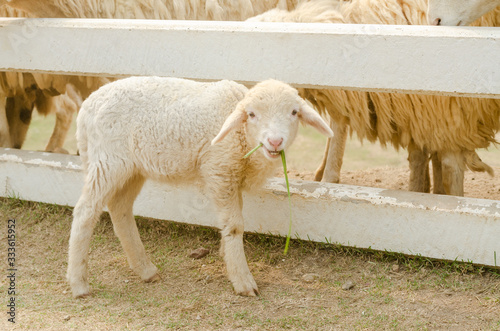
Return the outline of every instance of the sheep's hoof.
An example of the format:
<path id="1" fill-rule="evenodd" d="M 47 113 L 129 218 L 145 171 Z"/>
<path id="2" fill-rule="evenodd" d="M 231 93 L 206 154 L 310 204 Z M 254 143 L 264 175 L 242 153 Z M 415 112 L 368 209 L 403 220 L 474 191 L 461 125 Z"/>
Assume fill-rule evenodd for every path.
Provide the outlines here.
<path id="1" fill-rule="evenodd" d="M 235 293 L 239 295 L 244 296 L 254 297 L 259 295 L 259 292 L 256 284 L 252 276 L 250 275 L 249 279 L 246 281 L 233 282 L 233 287 L 235 291 Z"/>
<path id="2" fill-rule="evenodd" d="M 259 290 L 254 288 L 254 289 L 248 291 L 242 292 L 237 293 L 238 295 L 250 297 L 255 297 L 260 295 Z"/>
<path id="3" fill-rule="evenodd" d="M 146 283 L 153 283 L 157 282 L 161 280 L 161 276 L 160 278 L 159 274 L 156 274 L 151 277 L 145 280 Z"/>
<path id="4" fill-rule="evenodd" d="M 90 290 L 88 285 L 83 285 L 81 286 L 72 286 L 72 293 L 74 298 L 82 298 L 86 297 L 90 295 Z"/>
<path id="5" fill-rule="evenodd" d="M 88 293 L 78 294 L 74 294 L 74 296 L 73 294 L 74 298 L 78 299 L 82 299 L 87 297 L 90 296 L 90 292 L 86 292 Z"/>
<path id="6" fill-rule="evenodd" d="M 48 150 L 45 151 L 47 152 L 56 153 L 65 154 L 69 154 L 69 152 L 65 149 L 61 147 L 56 147 L 56 148 Z"/>

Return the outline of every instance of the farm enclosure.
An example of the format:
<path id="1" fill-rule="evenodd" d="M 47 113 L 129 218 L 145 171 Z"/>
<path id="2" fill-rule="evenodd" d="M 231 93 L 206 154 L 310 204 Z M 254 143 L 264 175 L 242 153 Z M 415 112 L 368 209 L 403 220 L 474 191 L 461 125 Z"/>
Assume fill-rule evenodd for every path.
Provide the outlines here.
<path id="1" fill-rule="evenodd" d="M 498 226 L 498 202 L 492 201 L 479 201 L 471 199 L 465 199 L 450 197 L 440 197 L 432 196 L 432 204 L 427 206 L 425 200 L 427 200 L 426 195 L 422 195 L 402 192 L 398 198 L 399 200 L 403 196 L 406 198 L 398 201 L 401 202 L 409 203 L 414 206 L 415 205 L 420 205 L 424 206 L 424 209 L 418 209 L 422 214 L 431 215 L 441 214 L 437 211 L 432 211 L 432 208 L 439 204 L 446 203 L 444 204 L 451 202 L 454 206 L 459 205 L 463 202 L 468 203 L 473 203 L 471 208 L 468 208 L 472 205 L 465 205 L 467 208 L 457 210 L 452 208 L 451 212 L 455 212 L 462 217 L 467 217 L 473 215 L 477 212 L 483 211 L 486 209 L 490 210 L 484 215 L 478 216 L 479 221 L 479 225 L 484 226 L 485 224 L 490 226 L 493 225 L 493 227 L 483 228 L 479 231 L 484 232 L 485 236 L 480 238 L 485 238 L 492 233 L 498 233 L 498 229 L 494 227 L 494 226 Z M 21 172 L 23 177 L 29 171 L 37 171 L 39 170 L 44 171 L 52 167 L 54 168 L 58 166 L 54 164 L 51 165 L 51 162 L 59 162 L 59 166 L 65 165 L 69 165 L 69 163 L 65 163 L 62 161 L 66 158 L 63 156 L 54 156 L 57 160 L 52 159 L 53 156 L 47 156 L 40 154 L 35 153 L 30 155 L 31 154 L 26 154 L 22 152 L 19 154 L 9 152 L 5 152 L 9 155 L 4 159 L 5 161 L 1 165 L 11 169 L 11 173 L 10 171 L 8 176 L 7 173 L 6 168 L 2 168 L 2 175 L 6 182 L 2 182 L 2 187 L 8 187 L 12 188 L 19 187 L 15 185 L 19 185 L 23 184 L 15 179 L 20 177 L 19 175 Z M 381 192 L 380 190 L 362 189 L 354 188 L 350 187 L 334 186 L 326 186 L 326 191 L 333 190 L 338 190 L 342 193 L 339 196 L 340 201 L 343 197 L 345 201 L 341 201 L 338 203 L 342 203 L 349 207 L 355 208 L 360 208 L 360 206 L 371 206 L 372 203 L 363 203 L 363 199 L 366 198 L 366 194 L 371 194 L 369 193 L 375 192 L 375 197 L 376 195 L 377 199 Z M 487 299 L 482 296 L 479 300 L 481 304 L 477 310 L 473 311 L 477 312 L 481 310 L 479 308 L 487 307 L 487 313 L 495 310 L 498 306 L 498 299 L 496 299 L 498 295 L 498 289 L 494 282 L 490 283 L 484 282 L 490 287 L 487 287 L 486 292 L 492 295 L 493 299 L 489 296 L 487 297 L 491 299 Z M 476 93 L 482 93 L 488 96 L 494 96 L 498 97 L 500 93 L 498 89 L 498 82 L 500 81 L 497 76 L 493 76 L 491 81 L 495 84 L 488 85 L 488 89 L 485 90 L 485 86 L 480 86 L 476 89 L 470 86 L 466 86 L 463 93 L 471 93 L 471 95 L 476 95 Z M 469 34 L 470 38 L 477 38 L 481 39 L 482 33 L 486 34 L 489 37 L 485 37 L 482 39 L 486 39 L 496 41 L 496 45 L 498 45 L 498 41 L 499 37 L 497 32 L 486 29 L 484 30 L 480 29 L 476 30 L 469 30 L 465 29 L 465 34 Z M 281 181 L 277 180 L 272 185 L 273 188 L 269 194 L 274 195 L 274 198 L 280 199 L 283 201 L 284 196 L 283 193 L 283 185 Z M 485 254 L 487 263 L 493 266 L 495 262 L 493 258 L 494 256 L 493 252 L 495 247 L 497 247 L 494 242 L 489 242 L 489 246 L 483 246 L 484 250 L 486 251 L 490 250 L 488 255 Z M 27 184 L 28 189 L 23 189 L 9 190 L 3 194 L 7 195 L 13 194 L 12 191 L 19 195 L 24 196 L 24 194 L 38 193 L 36 192 L 27 192 L 30 191 L 34 191 L 30 188 L 34 187 L 33 183 L 24 183 Z M 317 189 L 321 190 L 324 186 L 320 184 L 302 183 L 296 183 L 296 192 L 300 192 L 302 190 L 301 185 L 309 186 L 309 188 L 315 187 L 308 193 L 313 192 L 312 193 L 316 192 L 321 193 L 321 191 L 314 191 Z M 443 231 L 440 233 L 446 233 L 446 230 L 452 227 L 457 225 L 446 211 L 445 210 L 442 214 L 443 219 L 447 217 L 450 223 L 442 224 L 443 228 L 439 231 Z M 284 294 L 280 294 L 279 286 L 276 289 L 277 298 L 281 296 L 282 300 L 279 304 L 283 304 L 283 307 L 287 307 L 287 305 L 294 307 L 293 303 L 287 302 L 289 301 L 293 302 L 293 300 L 286 296 L 283 298 Z M 486 320 L 485 324 L 477 324 L 483 326 L 494 328 L 497 322 L 492 315 L 483 315 Z M 54 259 L 54 264 L 49 264 L 52 266 L 60 266 L 64 264 L 61 259 L 59 255 L 48 254 L 47 259 Z M 406 217 L 414 217 L 415 215 L 411 216 L 412 212 L 409 212 L 410 216 L 406 216 L 402 217 L 400 216 L 396 216 L 392 217 L 385 213 L 385 217 L 383 220 L 391 219 L 392 221 L 397 222 L 402 220 L 407 221 Z M 47 70 L 58 71 L 56 67 L 54 70 L 53 64 L 46 63 L 44 68 L 39 67 L 35 68 L 34 67 L 28 68 L 24 69 L 37 70 Z M 399 235 L 408 232 L 409 227 L 403 227 L 397 235 L 385 233 L 391 237 L 395 237 L 396 239 L 404 241 L 404 237 L 400 237 Z M 302 325 L 300 321 L 294 322 L 293 318 L 287 321 L 292 322 L 288 322 L 285 320 L 283 325 L 285 326 L 289 325 L 294 326 L 300 326 L 307 325 L 307 321 Z M 112 285 L 110 285 L 105 281 L 103 286 L 104 290 L 98 295 L 105 297 L 112 287 Z M 456 252 L 457 247 L 459 247 L 465 243 L 459 238 L 451 238 L 457 240 L 453 245 L 452 250 L 451 248 L 451 253 Z M 18 162 L 15 156 L 22 160 L 33 160 L 37 159 L 39 161 L 33 162 L 29 162 L 26 164 L 22 163 L 16 164 L 17 168 L 11 168 L 12 164 Z M 488 58 L 484 60 L 495 59 L 495 54 L 499 54 L 495 49 L 491 49 L 491 53 L 484 55 Z M 380 229 L 380 223 L 376 225 L 376 222 L 367 222 L 365 226 L 360 228 L 364 228 L 366 233 L 370 233 L 370 228 L 366 228 L 366 226 L 370 226 L 377 225 Z M 365 194 L 365 197 L 360 200 L 358 195 L 355 199 L 350 199 L 353 197 L 346 194 L 347 191 L 351 191 L 352 193 L 357 194 L 361 194 L 361 195 Z M 485 243 L 481 241 L 480 243 L 476 242 L 473 236 L 471 240 L 475 242 L 470 243 L 468 248 L 472 247 L 476 247 L 480 244 L 488 244 L 488 242 Z M 42 44 L 46 43 L 48 45 L 52 44 L 46 41 L 41 38 L 44 34 L 42 28 L 40 28 L 39 33 L 40 33 L 39 38 L 40 36 L 39 42 Z M 416 27 L 416 29 L 408 29 L 413 31 L 411 33 L 424 33 L 423 31 L 430 28 L 424 28 Z M 119 264 L 122 266 L 122 269 L 126 269 L 123 259 L 118 262 L 114 261 L 115 257 L 111 257 L 111 262 Z M 438 300 L 445 300 L 449 295 L 443 292 L 437 295 Z M 195 300 L 194 299 L 193 310 L 197 310 L 202 303 L 195 304 L 197 302 L 203 302 L 205 301 Z M 366 282 L 369 291 L 372 288 L 369 286 L 374 286 L 376 287 L 378 283 L 370 281 Z M 63 284 L 62 280 L 63 274 L 59 272 L 57 280 L 56 279 L 57 284 Z M 338 290 L 340 291 L 341 287 L 340 284 L 336 284 L 334 287 L 330 284 L 327 288 Z M 54 175 L 54 177 L 62 180 L 62 182 L 66 182 L 64 179 L 64 172 L 58 175 Z M 297 223 L 293 223 L 300 226 L 299 222 L 302 217 L 296 213 L 294 217 Z M 448 33 L 453 34 L 452 30 L 443 29 L 437 34 L 444 34 Z M 208 274 L 212 276 L 216 275 L 217 276 L 220 271 L 220 264 L 217 269 L 210 274 Z M 60 185 L 56 185 L 47 188 L 52 189 L 51 192 L 55 192 L 57 187 L 59 189 L 62 187 Z M 273 263 L 273 267 L 279 263 L 279 258 L 274 255 Z M 471 285 L 471 289 L 472 288 L 477 292 L 482 290 L 481 286 L 476 287 L 476 285 Z M 348 234 L 344 234 L 348 241 L 349 239 L 349 244 L 353 244 L 356 245 L 351 239 Z M 297 193 L 295 196 L 294 201 L 299 201 L 303 197 Z M 70 317 L 70 322 L 72 317 L 76 310 L 80 315 L 80 311 L 78 311 L 78 308 L 75 308 L 75 311 L 68 313 Z M 59 321 L 62 325 L 66 316 L 59 316 Z M 484 67 L 475 69 L 479 71 L 483 70 L 487 71 L 487 62 Z M 358 216 L 357 219 L 358 222 L 363 220 L 367 216 L 366 215 L 362 216 Z M 374 316 L 383 316 L 381 315 L 373 314 L 373 319 L 368 319 L 368 323 L 371 323 L 376 317 Z M 389 198 L 394 198 L 389 194 L 393 194 L 393 192 L 388 192 L 384 190 L 384 194 L 388 194 L 390 195 L 385 197 Z M 383 239 L 377 239 L 377 242 L 387 243 L 388 242 L 385 238 Z M 475 258 L 471 258 L 467 256 L 461 257 L 466 260 L 470 258 L 474 261 L 480 261 Z M 463 281 L 463 277 L 457 274 L 457 282 Z M 19 217 L 26 217 L 22 211 L 18 210 L 15 212 L 20 215 L 24 215 Z M 38 199 L 44 199 L 49 196 L 46 194 L 42 194 Z M 410 224 L 417 228 L 419 227 L 418 223 L 409 223 L 409 222 L 405 224 Z M 458 80 L 455 78 L 450 80 L 452 84 L 456 84 Z M 217 328 L 217 321 L 216 320 L 213 325 L 209 324 L 212 328 Z M 427 232 L 430 227 L 425 225 L 421 227 Z M 245 314 L 245 311 L 235 311 L 234 314 Z M 79 189 L 74 187 L 69 190 L 76 193 Z M 467 229 L 457 230 L 462 233 L 468 233 Z M 321 287 L 321 283 L 313 283 L 312 287 L 316 286 Z M 64 289 L 59 287 L 60 292 L 57 293 L 62 296 Z M 453 93 L 455 87 L 448 89 L 448 93 Z M 431 208 L 430 214 L 427 214 L 425 207 Z M 61 240 L 62 242 L 54 241 L 60 245 L 62 245 L 67 241 Z M 19 166 L 27 169 L 26 172 L 20 171 Z M 390 301 L 397 295 L 392 295 L 388 297 L 389 302 Z M 286 214 L 286 211 L 276 211 L 281 215 Z M 107 274 L 107 276 L 112 278 L 117 276 L 114 274 Z M 460 325 L 464 325 L 462 320 L 456 322 L 456 324 Z M 36 187 L 41 189 L 45 185 L 37 184 Z M 215 284 L 219 285 L 224 282 L 220 281 L 222 280 L 217 280 Z M 107 233 L 106 231 L 110 231 L 110 228 L 104 227 L 103 231 Z M 470 298 L 475 299 L 473 295 L 464 296 L 468 299 Z M 45 177 L 43 176 L 39 176 L 35 174 L 34 177 L 42 179 Z M 355 309 L 360 315 L 365 310 L 360 310 Z M 242 56 L 239 54 L 235 54 L 232 56 L 241 58 Z M 396 229 L 390 226 L 387 226 L 383 229 Z M 425 245 L 429 244 L 424 239 L 421 243 Z M 482 282 L 482 279 L 478 277 L 478 279 L 473 279 L 478 282 Z M 381 321 L 382 325 L 388 326 L 390 324 Z M 292 280 L 290 289 L 294 287 L 294 280 Z M 109 239 L 107 235 L 102 235 L 101 238 Z M 444 287 L 450 286 L 453 287 L 453 281 L 452 285 L 445 283 Z M 343 215 L 356 215 L 354 214 L 350 214 L 344 211 Z M 475 225 L 471 223 L 472 224 L 466 224 L 466 226 L 475 227 Z M 123 270 L 119 270 L 122 275 L 127 273 Z M 374 325 L 372 324 L 363 324 L 359 327 L 365 326 Z M 268 270 L 265 264 L 263 268 L 264 272 Z M 322 301 L 310 301 L 309 302 L 314 302 L 315 305 Z M 141 316 L 147 315 L 147 312 L 141 312 Z M 409 209 L 405 209 L 405 206 L 399 206 L 404 210 L 409 211 Z M 423 217 L 419 217 L 413 221 L 418 222 L 418 219 L 423 219 Z M 374 88 L 375 82 L 369 82 L 373 86 L 370 88 Z M 303 270 L 307 270 L 307 265 L 303 265 Z M 182 292 L 175 294 L 180 297 L 183 293 Z M 186 314 L 191 316 L 195 319 L 198 317 L 194 315 Z M 50 24 L 50 21 L 46 20 L 44 24 Z M 426 77 L 425 81 L 433 81 L 427 77 Z M 72 161 L 74 159 L 69 159 L 69 162 L 73 162 L 74 166 L 76 163 Z M 321 199 L 315 200 L 317 203 L 321 203 Z M 280 216 L 280 219 L 284 219 L 286 222 L 286 217 Z M 384 269 L 390 267 L 390 265 L 384 265 Z M 163 288 L 162 291 L 168 292 L 168 287 L 167 289 Z M 255 316 L 247 311 L 248 316 Z M 359 291 L 367 290 L 365 286 Z M 93 280 L 97 283 L 101 281 L 98 279 Z M 128 284 L 128 282 L 124 282 L 128 279 L 124 279 L 123 282 L 124 284 Z M 23 26 L 19 26 L 19 34 Z M 400 88 L 401 90 L 405 90 L 409 87 Z M 203 205 L 203 199 L 198 201 Z M 202 265 L 200 265 L 198 270 L 202 270 Z M 37 163 L 42 166 L 36 167 L 35 165 Z M 421 254 L 418 250 L 413 253 Z M 446 71 L 446 67 L 439 70 Z M 114 299 L 110 299 L 112 300 L 106 301 L 112 303 Z M 438 88 L 445 89 L 444 85 Z M 256 256 L 261 253 L 257 250 Z M 173 276 L 174 273 L 170 273 L 169 277 Z M 362 279 L 367 276 L 358 276 Z M 354 42 L 353 39 L 350 39 L 351 44 Z M 339 213 L 337 208 L 337 210 L 335 210 L 335 214 Z M 467 222 L 458 222 L 461 224 L 465 224 Z M 434 240 L 429 241 L 432 243 L 437 242 Z M 157 254 L 165 254 L 165 252 L 160 252 Z M 253 267 L 260 268 L 258 264 Z M 125 289 L 119 293 L 123 293 L 127 290 Z M 419 298 L 419 300 L 429 300 L 427 299 Z M 151 305 L 155 305 L 156 303 L 152 301 Z M 399 304 L 403 301 L 396 300 Z M 407 286 L 403 282 L 402 287 Z M 382 297 L 382 301 L 384 301 L 386 297 Z M 335 316 L 337 316 L 335 312 L 331 313 Z M 211 290 L 216 291 L 214 288 L 218 288 L 220 287 L 215 287 Z M 66 198 L 69 198 L 68 194 L 66 193 Z M 70 202 L 59 202 L 64 204 Z M 35 273 L 38 271 L 34 270 L 31 272 Z M 62 52 L 60 56 L 63 56 L 64 52 Z M 386 61 L 395 61 L 390 59 L 389 59 Z M 101 74 L 109 73 L 107 72 L 102 72 Z M 111 245 L 116 245 L 117 243 L 115 242 Z M 184 245 L 183 249 L 185 250 L 187 249 Z M 136 283 L 136 278 L 132 282 Z M 411 324 L 414 328 L 416 324 Z M 439 324 L 442 328 L 444 324 Z M 70 37 L 73 39 L 77 39 L 72 36 Z M 492 76 L 485 75 L 485 77 L 490 77 Z M 354 35 L 351 35 L 352 38 L 355 38 Z M 217 73 L 216 75 L 221 75 L 221 73 Z M 205 77 L 198 77 L 201 78 L 208 79 Z M 374 292 L 375 297 L 378 294 Z M 381 207 L 378 209 L 383 210 L 383 208 Z M 475 37 L 471 37 L 472 33 Z M 13 66 L 9 65 L 9 69 Z M 329 210 L 328 213 L 333 214 Z M 429 216 L 429 218 L 433 218 L 433 216 Z M 30 290 L 26 289 L 26 293 Z M 352 300 L 356 300 L 355 298 L 351 298 Z M 307 67 L 302 70 L 307 70 Z M 248 78 L 243 79 L 248 81 Z M 73 182 L 69 181 L 70 185 Z M 325 196 L 320 196 L 322 199 Z M 352 231 L 357 230 L 355 229 L 351 229 Z M 451 259 L 455 258 L 452 255 Z M 375 276 L 378 273 L 374 272 Z M 182 311 L 180 311 L 179 314 L 182 314 Z M 390 38 L 389 35 L 385 37 Z M 64 70 L 60 68 L 59 71 Z M 296 74 L 298 75 L 301 73 L 299 72 Z M 35 210 L 36 206 L 35 209 L 27 209 L 30 210 Z M 436 221 L 437 224 L 441 222 Z M 319 279 L 324 279 L 326 278 L 321 278 L 323 275 Z M 54 289 L 53 286 L 49 288 Z M 60 286 L 66 286 L 64 285 L 57 285 Z M 309 287 L 308 284 L 305 288 Z M 35 298 L 34 296 L 30 301 Z M 341 303 L 337 306 L 340 307 Z M 482 60 L 481 63 L 485 63 Z M 21 69 L 19 66 L 17 69 Z M 88 72 L 88 68 L 87 70 L 84 72 Z M 391 89 L 394 87 L 388 87 Z M 79 174 L 73 174 L 77 176 Z M 276 194 L 272 192 L 278 192 Z M 67 220 L 69 218 L 63 218 Z M 284 224 L 281 224 L 282 228 Z M 50 250 L 46 251 L 50 253 Z M 166 265 L 165 268 L 169 268 Z M 202 279 L 199 281 L 203 281 L 203 277 Z M 299 288 L 303 288 L 300 285 Z M 138 289 L 135 286 L 134 289 Z M 200 318 L 204 318 L 202 315 Z M 164 323 L 168 323 L 168 319 L 167 321 Z M 432 323 L 428 325 L 432 326 Z M 145 326 L 142 323 L 141 326 Z M 480 229 L 479 227 L 475 230 Z M 361 245 L 357 245 L 358 246 L 362 247 Z M 432 31 L 431 29 L 427 31 Z M 84 70 L 83 68 L 79 70 Z M 345 189 L 346 191 L 341 191 Z M 200 206 L 197 205 L 193 207 Z M 337 279 L 342 279 L 341 277 Z M 29 293 L 34 293 L 33 291 Z M 292 323 L 288 325 L 287 323 Z M 294 325 L 293 323 L 298 323 Z M 62 192 L 65 192 L 63 189 Z M 315 196 L 314 199 L 317 199 Z M 286 225 L 283 227 L 286 228 Z M 377 279 L 377 276 L 374 277 Z M 234 301 L 238 302 L 239 300 Z M 304 302 L 307 302 L 305 299 Z M 432 54 L 433 56 L 436 54 Z M 303 219 L 307 219 L 307 217 Z M 362 294 L 361 292 L 358 294 Z M 155 295 L 155 299 L 157 298 Z M 16 160 L 13 162 L 11 161 Z M 347 278 L 348 276 L 344 277 Z M 47 157 L 47 159 L 44 158 Z M 64 195 L 64 193 L 61 194 Z M 331 221 L 331 219 L 328 220 Z M 493 249 L 490 248 L 493 247 Z M 227 297 L 224 298 L 227 299 Z"/>

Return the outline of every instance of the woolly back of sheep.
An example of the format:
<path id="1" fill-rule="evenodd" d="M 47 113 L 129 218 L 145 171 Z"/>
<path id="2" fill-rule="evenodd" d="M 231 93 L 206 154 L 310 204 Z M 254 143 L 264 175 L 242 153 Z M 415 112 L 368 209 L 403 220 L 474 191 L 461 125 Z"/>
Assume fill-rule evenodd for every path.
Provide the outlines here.
<path id="1" fill-rule="evenodd" d="M 359 138 L 374 141 L 378 140 L 382 145 L 391 144 L 396 148 L 408 146 L 412 140 L 420 148 L 427 148 L 433 151 L 450 150 L 450 151 L 473 150 L 486 147 L 495 142 L 495 134 L 500 127 L 500 100 L 458 97 L 434 96 L 410 94 L 384 93 L 329 90 L 301 90 L 302 95 L 313 103 L 318 110 L 323 113 L 327 112 L 335 121 L 342 119 L 350 124 L 351 132 L 356 132 Z M 402 25 L 427 24 L 426 10 L 427 5 L 425 0 L 354 0 L 331 3 L 338 10 L 346 23 L 367 24 L 398 24 Z M 477 22 L 478 25 L 498 26 L 498 9 Z M 291 14 L 292 18 L 298 16 Z"/>
<path id="2" fill-rule="evenodd" d="M 90 18 L 158 19 L 201 20 L 242 20 L 276 7 L 287 9 L 293 8 L 299 0 L 133 0 L 106 0 L 102 1 L 96 0 L 33 0 L 33 4 L 29 7 L 29 1 L 20 1 L 12 0 L 9 5 L 15 8 L 23 9 L 39 17 L 34 11 L 39 11 L 51 17 Z"/>

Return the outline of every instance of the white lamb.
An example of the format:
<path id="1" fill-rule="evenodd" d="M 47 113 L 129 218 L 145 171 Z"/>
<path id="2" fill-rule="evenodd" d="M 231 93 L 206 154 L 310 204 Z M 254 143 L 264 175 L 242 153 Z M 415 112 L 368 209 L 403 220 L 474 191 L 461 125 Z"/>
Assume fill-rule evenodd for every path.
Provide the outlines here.
<path id="1" fill-rule="evenodd" d="M 500 5 L 500 0 L 429 0 L 428 5 L 428 19 L 430 24 L 437 25 L 449 25 L 453 26 L 458 25 L 468 25 L 479 18 L 483 15 L 493 10 Z"/>
<path id="2" fill-rule="evenodd" d="M 273 80 L 264 81 L 250 89 L 231 81 L 204 83 L 172 78 L 144 77 L 132 77 L 105 85 L 84 101 L 77 119 L 77 140 L 86 176 L 83 192 L 75 208 L 69 246 L 68 279 L 75 297 L 89 295 L 87 272 L 88 251 L 93 229 L 104 207 L 108 207 L 114 227 L 127 256 L 130 267 L 145 281 L 157 280 L 157 269 L 147 257 L 132 214 L 133 203 L 147 178 L 178 184 L 199 181 L 206 195 L 213 199 L 218 212 L 222 237 L 221 248 L 229 277 L 237 294 L 252 296 L 258 295 L 257 286 L 248 268 L 243 247 L 242 191 L 257 187 L 273 174 L 279 162 L 280 151 L 288 148 L 296 136 L 299 122 L 311 125 L 327 136 L 332 136 L 332 132 L 322 118 L 298 95 L 298 91 L 286 84 Z M 248 159 L 242 159 L 243 155 L 261 142 L 263 147 Z"/>

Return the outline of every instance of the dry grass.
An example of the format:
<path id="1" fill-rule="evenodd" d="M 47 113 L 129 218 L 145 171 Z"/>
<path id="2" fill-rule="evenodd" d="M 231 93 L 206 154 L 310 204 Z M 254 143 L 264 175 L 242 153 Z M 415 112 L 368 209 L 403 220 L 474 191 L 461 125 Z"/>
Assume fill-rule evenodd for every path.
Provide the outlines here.
<path id="1" fill-rule="evenodd" d="M 15 199 L 0 199 L 0 212 L 5 232 L 7 218 L 17 218 L 18 301 L 16 329 L 152 330 L 169 328 L 191 330 L 195 329 L 212 330 L 348 329 L 357 330 L 408 329 L 500 330 L 500 276 L 498 271 L 457 263 L 444 263 L 421 258 L 410 258 L 395 254 L 368 251 L 293 240 L 287 257 L 282 255 L 284 239 L 247 233 L 245 244 L 250 267 L 261 290 L 259 298 L 245 298 L 234 295 L 224 272 L 223 262 L 218 255 L 218 235 L 215 230 L 163 221 L 138 219 L 138 225 L 147 251 L 160 270 L 162 281 L 152 284 L 145 284 L 131 272 L 119 243 L 113 232 L 109 218 L 106 213 L 95 230 L 90 257 L 90 278 L 92 293 L 90 297 L 78 300 L 72 298 L 65 277 L 67 247 L 72 208 L 20 201 Z M 190 251 L 202 245 L 212 252 L 203 259 L 195 260 L 188 257 Z M 0 259 L 6 262 L 6 240 L 1 240 Z M 0 290 L 6 303 L 8 290 L 3 276 Z M 11 328 L 4 313 L 0 323 L 0 330 Z M 350 279 L 355 285 L 352 290 L 343 290 L 342 285 Z M 303 279 L 304 274 L 313 274 L 309 282 Z"/>

